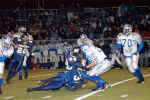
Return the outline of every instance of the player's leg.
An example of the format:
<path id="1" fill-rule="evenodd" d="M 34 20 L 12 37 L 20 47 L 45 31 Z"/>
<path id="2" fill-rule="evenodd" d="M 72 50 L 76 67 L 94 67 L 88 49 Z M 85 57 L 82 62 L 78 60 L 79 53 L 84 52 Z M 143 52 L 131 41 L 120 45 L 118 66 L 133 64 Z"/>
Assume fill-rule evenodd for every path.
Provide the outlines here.
<path id="1" fill-rule="evenodd" d="M 22 68 L 24 68 L 24 72 L 25 74 L 24 78 L 27 79 L 28 77 L 28 65 L 27 64 Z"/>
<path id="2" fill-rule="evenodd" d="M 16 61 L 16 58 L 14 56 L 13 58 L 10 62 L 9 66 L 8 67 L 8 73 L 7 78 L 11 72 L 12 74 L 12 70 Z"/>
<path id="3" fill-rule="evenodd" d="M 28 68 L 27 61 L 28 59 L 27 58 L 29 57 L 25 56 L 24 58 L 23 65 L 22 63 L 25 75 L 24 78 L 27 79 L 28 77 Z"/>
<path id="4" fill-rule="evenodd" d="M 10 79 L 14 77 L 18 71 L 19 72 L 21 69 L 22 71 L 22 64 L 24 57 L 22 56 L 23 57 L 18 57 L 18 59 L 19 61 L 17 66 L 14 72 L 13 72 L 8 76 L 6 80 L 8 84 L 10 80 Z M 22 74 L 20 74 L 19 76 L 21 79 L 22 75 Z"/>
<path id="5" fill-rule="evenodd" d="M 0 62 L 0 94 L 2 94 L 2 87 L 3 79 L 4 67 L 4 62 Z"/>
<path id="6" fill-rule="evenodd" d="M 85 72 L 81 71 L 80 73 L 82 77 L 87 79 L 95 83 L 96 83 L 96 85 L 97 87 L 91 90 L 94 91 L 100 89 L 101 89 L 101 86 L 103 89 L 103 85 L 105 84 L 105 81 L 100 77 L 93 74 L 92 74 L 91 70 L 90 73 L 86 74 Z"/>
<path id="7" fill-rule="evenodd" d="M 127 64 L 128 68 L 131 73 L 133 73 L 133 75 L 135 75 L 140 81 L 141 79 L 141 77 L 144 77 L 140 75 L 142 75 L 139 68 L 138 67 L 137 63 L 136 65 L 137 61 L 136 62 L 137 58 L 134 56 L 132 57 L 126 57 L 125 60 Z M 144 80 L 143 79 L 143 81 L 144 81 Z"/>
<path id="8" fill-rule="evenodd" d="M 22 68 L 20 68 L 18 72 L 19 80 L 22 80 Z"/>
<path id="9" fill-rule="evenodd" d="M 18 65 L 16 70 L 19 74 L 19 80 L 22 80 L 22 67 L 24 60 L 25 57 L 24 56 L 20 56 L 20 59 L 18 59 Z"/>
<path id="10" fill-rule="evenodd" d="M 137 73 L 139 77 L 137 78 L 139 79 L 138 83 L 143 83 L 144 82 L 144 78 L 139 66 L 138 65 L 139 58 L 139 54 L 135 55 L 133 55 L 132 60 L 133 65 L 135 72 L 136 75 Z"/>
<path id="11" fill-rule="evenodd" d="M 107 60 L 104 60 L 101 64 L 97 65 L 97 69 L 95 71 L 96 74 L 99 75 L 100 75 L 110 70 L 113 64 L 110 59 L 105 59 Z"/>
<path id="12" fill-rule="evenodd" d="M 63 88 L 64 83 L 65 85 L 64 81 L 55 81 L 57 82 L 53 82 L 49 84 L 44 86 L 44 85 L 34 88 L 29 88 L 28 87 L 27 92 L 37 91 L 44 90 L 56 90 L 61 88 L 62 86 Z"/>

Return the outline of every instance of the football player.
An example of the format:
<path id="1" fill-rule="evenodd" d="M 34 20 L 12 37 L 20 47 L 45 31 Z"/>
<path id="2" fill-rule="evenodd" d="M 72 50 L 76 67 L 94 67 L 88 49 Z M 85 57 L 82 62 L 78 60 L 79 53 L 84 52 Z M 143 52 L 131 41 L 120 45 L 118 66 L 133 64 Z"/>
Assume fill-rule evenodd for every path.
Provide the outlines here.
<path id="1" fill-rule="evenodd" d="M 2 90 L 1 87 L 2 89 L 2 84 L 3 78 L 4 68 L 5 64 L 4 63 L 7 57 L 11 57 L 14 51 L 14 49 L 12 45 L 11 44 L 11 39 L 8 37 L 2 37 L 4 38 L 0 39 L 0 94 L 2 94 Z"/>
<path id="2" fill-rule="evenodd" d="M 91 69 L 87 72 L 87 76 L 85 73 L 83 76 L 92 81 L 96 83 L 97 87 L 91 90 L 94 90 L 92 91 L 108 88 L 110 85 L 108 83 L 98 76 L 109 70 L 110 69 L 111 69 L 112 64 L 110 59 L 107 59 L 107 58 L 103 51 L 99 48 L 95 46 L 94 47 L 93 41 L 88 38 L 86 38 L 88 37 L 84 34 L 83 33 L 77 41 L 78 44 L 85 55 L 87 60 L 88 60 L 88 65 L 85 67 Z"/>
<path id="3" fill-rule="evenodd" d="M 139 52 L 142 50 L 143 46 L 142 38 L 141 37 L 138 33 L 134 32 L 132 32 L 132 26 L 129 24 L 125 24 L 123 27 L 123 32 L 118 34 L 117 38 L 116 51 L 118 51 L 121 47 L 122 45 L 123 54 L 125 57 L 125 61 L 130 72 L 138 78 L 138 82 L 136 83 L 144 83 L 144 79 L 140 69 L 138 65 L 139 56 Z"/>
<path id="4" fill-rule="evenodd" d="M 66 67 L 67 65 L 66 70 L 68 71 L 63 72 L 59 72 L 55 77 L 49 78 L 45 80 L 40 80 L 41 85 L 39 87 L 33 88 L 29 88 L 28 87 L 27 92 L 35 91 L 44 90 L 56 90 L 62 88 L 64 86 L 65 86 L 67 90 L 75 90 L 79 88 L 88 81 L 80 77 L 80 74 L 78 72 L 78 67 L 82 67 L 82 65 L 80 61 L 79 53 L 79 49 L 75 48 L 72 51 L 67 53 L 66 58 Z"/>
<path id="5" fill-rule="evenodd" d="M 15 42 L 14 46 L 15 48 L 14 55 L 9 65 L 9 68 L 13 68 L 14 65 L 17 61 L 17 66 L 13 72 L 8 74 L 8 76 L 6 80 L 7 83 L 9 83 L 9 81 L 18 71 L 19 73 L 19 80 L 22 80 L 22 64 L 24 60 L 25 55 L 28 53 L 28 48 L 31 46 L 29 42 L 28 44 L 28 36 L 29 35 L 25 34 L 19 39 L 14 40 L 14 44 Z"/>

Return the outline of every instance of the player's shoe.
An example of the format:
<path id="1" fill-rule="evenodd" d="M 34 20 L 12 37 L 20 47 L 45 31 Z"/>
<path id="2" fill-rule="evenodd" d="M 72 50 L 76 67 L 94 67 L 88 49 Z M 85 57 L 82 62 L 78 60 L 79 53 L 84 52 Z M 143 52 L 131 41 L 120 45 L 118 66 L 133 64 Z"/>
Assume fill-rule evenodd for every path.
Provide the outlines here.
<path id="1" fill-rule="evenodd" d="M 32 88 L 27 88 L 27 92 L 32 92 L 33 91 Z"/>
<path id="2" fill-rule="evenodd" d="M 22 76 L 19 76 L 19 80 L 22 80 Z"/>
<path id="3" fill-rule="evenodd" d="M 140 80 L 136 82 L 139 84 L 144 84 L 144 80 Z"/>
<path id="4" fill-rule="evenodd" d="M 2 93 L 2 89 L 0 87 L 0 96 Z"/>
<path id="5" fill-rule="evenodd" d="M 102 84 L 102 85 L 93 89 L 92 90 L 92 91 L 103 90 L 105 89 L 105 84 Z"/>
<path id="6" fill-rule="evenodd" d="M 25 72 L 25 74 L 24 78 L 27 79 L 28 77 L 28 72 Z"/>
<path id="7" fill-rule="evenodd" d="M 6 84 L 10 84 L 10 80 L 7 79 L 3 81 L 5 85 Z"/>
<path id="8" fill-rule="evenodd" d="M 111 84 L 107 83 L 106 82 L 104 89 L 110 88 L 111 86 Z"/>
<path id="9" fill-rule="evenodd" d="M 144 83 L 144 79 L 142 75 L 141 78 L 136 82 L 139 84 L 143 83 L 142 84 Z"/>

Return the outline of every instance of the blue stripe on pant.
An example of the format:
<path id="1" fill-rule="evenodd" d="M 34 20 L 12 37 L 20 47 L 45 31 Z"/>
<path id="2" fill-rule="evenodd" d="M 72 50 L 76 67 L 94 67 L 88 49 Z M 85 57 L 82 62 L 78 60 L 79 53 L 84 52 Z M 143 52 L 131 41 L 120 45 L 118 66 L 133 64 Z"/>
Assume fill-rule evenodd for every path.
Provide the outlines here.
<path id="1" fill-rule="evenodd" d="M 95 82 L 97 86 L 98 87 L 99 87 L 103 84 L 108 83 L 106 82 L 101 78 L 98 76 L 91 76 L 87 75 L 84 71 L 80 71 L 80 73 L 82 76 L 82 77 L 92 81 L 93 82 Z"/>

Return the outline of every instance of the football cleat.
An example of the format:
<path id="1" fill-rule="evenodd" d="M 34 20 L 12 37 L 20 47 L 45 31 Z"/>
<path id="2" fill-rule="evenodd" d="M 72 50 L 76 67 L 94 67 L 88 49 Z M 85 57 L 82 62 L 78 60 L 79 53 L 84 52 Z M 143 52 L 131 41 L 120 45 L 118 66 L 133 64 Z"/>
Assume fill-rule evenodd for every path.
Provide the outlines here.
<path id="1" fill-rule="evenodd" d="M 4 84 L 10 84 L 10 80 L 6 79 L 5 81 L 4 79 Z"/>
<path id="2" fill-rule="evenodd" d="M 32 92 L 33 91 L 32 88 L 27 88 L 27 92 Z"/>
<path id="3" fill-rule="evenodd" d="M 112 87 L 111 86 L 111 84 L 107 83 L 105 85 L 105 89 Z"/>
<path id="4" fill-rule="evenodd" d="M 142 75 L 141 76 L 141 77 L 138 81 L 137 83 L 139 84 L 144 83 L 144 79 Z"/>
<path id="5" fill-rule="evenodd" d="M 102 85 L 93 89 L 92 90 L 92 91 L 103 90 L 105 89 L 105 84 L 102 84 Z"/>
<path id="6" fill-rule="evenodd" d="M 0 87 L 0 96 L 2 93 L 2 89 Z"/>
<path id="7" fill-rule="evenodd" d="M 22 76 L 19 76 L 19 80 L 22 80 Z"/>
<path id="8" fill-rule="evenodd" d="M 140 80 L 136 82 L 139 84 L 144 84 L 144 80 Z"/>
<path id="9" fill-rule="evenodd" d="M 25 74 L 24 78 L 27 79 L 28 77 L 28 72 L 25 72 Z"/>

